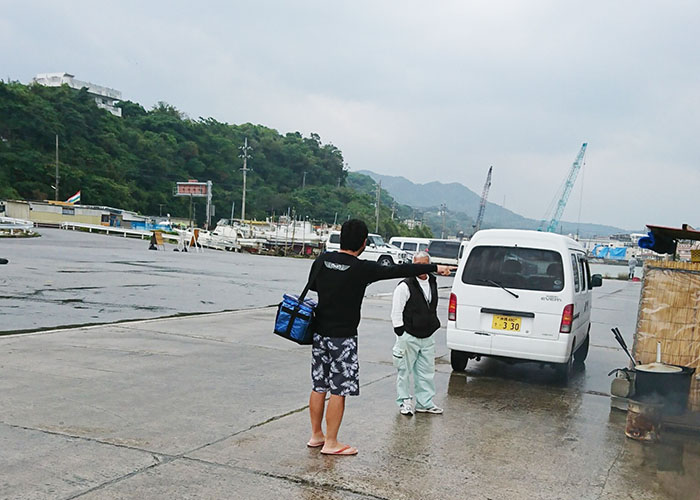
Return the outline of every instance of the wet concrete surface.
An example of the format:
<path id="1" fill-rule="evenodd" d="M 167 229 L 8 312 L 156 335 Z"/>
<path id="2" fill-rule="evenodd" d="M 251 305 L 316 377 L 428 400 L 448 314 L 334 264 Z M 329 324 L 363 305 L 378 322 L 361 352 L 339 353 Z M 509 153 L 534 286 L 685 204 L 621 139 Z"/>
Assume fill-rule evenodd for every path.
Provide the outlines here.
<path id="1" fill-rule="evenodd" d="M 309 272 L 311 260 L 262 256 L 205 249 L 202 253 L 194 252 L 181 253 L 173 251 L 174 245 L 165 245 L 166 251 L 148 251 L 149 241 L 121 237 L 55 229 L 39 228 L 40 238 L 0 239 L 0 256 L 11 261 L 0 269 L 0 332 L 32 331 L 44 328 L 113 322 L 121 320 L 163 317 L 187 313 L 227 311 L 278 304 L 283 293 L 300 293 Z M 384 283 L 369 286 L 369 294 L 392 290 L 391 286 Z"/>
<path id="2" fill-rule="evenodd" d="M 78 498 L 413 499 L 417 498 L 536 499 L 700 499 L 700 441 L 697 436 L 665 433 L 661 445 L 645 445 L 624 437 L 625 414 L 610 408 L 608 370 L 628 364 L 608 329 L 617 325 L 631 343 L 640 289 L 639 283 L 608 281 L 595 292 L 590 357 L 566 388 L 557 384 L 552 369 L 532 363 L 511 365 L 490 359 L 469 363 L 466 374 L 451 373 L 443 328 L 437 334 L 436 402 L 446 409 L 443 415 L 400 416 L 394 403 L 395 375 L 390 351 L 394 338 L 389 320 L 390 296 L 379 294 L 366 298 L 360 334 L 361 396 L 349 399 L 340 438 L 361 450 L 357 457 L 326 457 L 304 446 L 308 437 L 309 348 L 280 339 L 270 333 L 275 309 L 267 308 L 0 336 L 0 498 Z M 304 280 L 310 262 L 210 252 L 203 255 L 219 263 L 229 261 L 260 278 L 240 286 L 231 270 L 226 278 L 202 282 L 197 296 L 235 295 L 245 287 L 274 303 L 273 295 Z M 173 282 L 150 270 L 144 275 L 164 291 Z M 265 273 L 281 272 L 280 284 L 264 283 Z M 445 318 L 448 290 L 441 290 L 440 318 Z M 393 285 L 385 284 L 374 291 L 389 291 Z M 76 262 L 55 267 L 93 265 Z M 127 302 L 124 315 L 134 313 Z M 160 254 L 147 259 L 171 259 Z M 90 246 L 87 253 L 104 251 Z M 170 270 L 182 263 L 173 259 Z M 92 275 L 101 276 L 98 264 Z"/>

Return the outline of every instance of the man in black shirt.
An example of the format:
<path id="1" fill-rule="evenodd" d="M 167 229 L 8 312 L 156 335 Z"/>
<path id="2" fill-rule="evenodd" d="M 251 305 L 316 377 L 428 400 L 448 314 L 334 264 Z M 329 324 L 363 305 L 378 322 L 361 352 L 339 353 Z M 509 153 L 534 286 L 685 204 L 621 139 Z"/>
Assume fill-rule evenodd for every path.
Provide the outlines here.
<path id="1" fill-rule="evenodd" d="M 357 258 L 365 249 L 368 234 L 367 225 L 362 221 L 353 219 L 343 223 L 340 240 L 341 251 L 324 254 L 313 263 L 311 273 L 321 266 L 310 288 L 318 292 L 318 305 L 316 309 L 316 333 L 313 340 L 312 353 L 312 389 L 309 402 L 312 435 L 307 445 L 311 447 L 322 447 L 321 453 L 331 455 L 354 455 L 358 452 L 356 448 L 338 442 L 337 436 L 344 412 L 346 396 L 359 395 L 359 364 L 357 352 L 357 330 L 360 320 L 360 311 L 366 287 L 372 282 L 388 279 L 414 276 L 434 272 L 447 276 L 454 267 L 429 264 L 407 264 L 395 266 L 382 266 L 374 262 L 361 260 Z M 322 429 L 324 410 L 326 415 L 326 434 Z M 327 391 L 331 394 L 326 412 L 325 399 Z"/>

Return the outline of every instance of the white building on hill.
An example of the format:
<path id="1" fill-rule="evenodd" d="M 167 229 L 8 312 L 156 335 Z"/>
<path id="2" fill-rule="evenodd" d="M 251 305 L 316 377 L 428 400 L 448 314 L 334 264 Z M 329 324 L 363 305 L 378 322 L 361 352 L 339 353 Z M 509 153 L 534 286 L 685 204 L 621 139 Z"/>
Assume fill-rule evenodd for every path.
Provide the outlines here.
<path id="1" fill-rule="evenodd" d="M 122 109 L 115 106 L 122 99 L 122 95 L 120 91 L 91 83 L 75 79 L 73 74 L 63 73 L 48 73 L 38 74 L 31 82 L 42 85 L 53 87 L 58 87 L 65 84 L 74 89 L 80 90 L 85 87 L 90 95 L 94 98 L 98 107 L 105 109 L 114 115 L 122 117 Z"/>

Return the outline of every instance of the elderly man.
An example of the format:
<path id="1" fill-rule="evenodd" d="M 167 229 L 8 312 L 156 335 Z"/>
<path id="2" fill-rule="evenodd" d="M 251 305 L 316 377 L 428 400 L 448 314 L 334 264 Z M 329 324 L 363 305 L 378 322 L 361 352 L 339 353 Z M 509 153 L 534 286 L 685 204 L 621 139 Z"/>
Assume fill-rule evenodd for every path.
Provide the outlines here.
<path id="1" fill-rule="evenodd" d="M 414 412 L 411 400 L 411 388 L 415 389 L 416 406 L 414 411 L 435 414 L 441 414 L 444 410 L 433 403 L 435 393 L 434 376 L 435 340 L 431 335 L 441 327 L 436 313 L 438 298 L 436 278 L 431 274 L 422 274 L 417 277 L 410 277 L 401 281 L 394 291 L 391 318 L 397 336 L 393 350 L 393 360 L 398 372 L 397 381 L 397 402 L 401 414 L 411 416 Z M 413 259 L 413 264 L 430 264 L 430 258 L 427 252 L 417 252 Z M 413 378 L 413 387 L 410 382 L 411 374 Z"/>

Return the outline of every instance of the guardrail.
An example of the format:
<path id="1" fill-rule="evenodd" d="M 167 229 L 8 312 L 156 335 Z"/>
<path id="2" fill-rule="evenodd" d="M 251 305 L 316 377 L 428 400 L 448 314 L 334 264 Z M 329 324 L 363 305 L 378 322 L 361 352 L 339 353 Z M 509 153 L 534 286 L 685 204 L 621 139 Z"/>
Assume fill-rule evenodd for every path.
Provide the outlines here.
<path id="1" fill-rule="evenodd" d="M 7 217 L 0 217 L 0 230 L 13 232 L 16 231 L 29 231 L 34 228 L 34 223 L 30 221 L 19 219 Z"/>
<path id="2" fill-rule="evenodd" d="M 59 225 L 61 229 L 72 230 L 85 230 L 90 233 L 94 232 L 104 234 L 144 239 L 150 239 L 152 235 L 153 231 L 147 231 L 123 228 L 120 227 L 106 226 L 81 223 L 63 222 Z M 163 233 L 163 238 L 168 240 L 177 241 L 178 237 L 174 235 Z"/>

